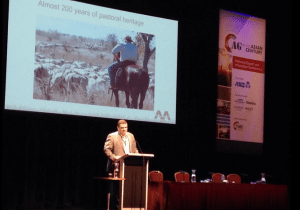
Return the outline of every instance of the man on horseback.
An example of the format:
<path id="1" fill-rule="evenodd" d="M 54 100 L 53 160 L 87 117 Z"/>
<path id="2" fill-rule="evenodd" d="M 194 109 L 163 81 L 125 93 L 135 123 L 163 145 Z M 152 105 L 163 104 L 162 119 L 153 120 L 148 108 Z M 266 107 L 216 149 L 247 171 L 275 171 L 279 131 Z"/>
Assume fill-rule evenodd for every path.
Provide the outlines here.
<path id="1" fill-rule="evenodd" d="M 130 36 L 127 35 L 124 39 L 125 43 L 126 44 L 119 44 L 115 46 L 112 50 L 112 52 L 115 56 L 116 55 L 120 52 L 120 61 L 117 61 L 112 64 L 108 67 L 108 72 L 110 79 L 110 89 L 116 89 L 115 82 L 115 76 L 119 68 L 125 69 L 128 65 L 135 65 L 138 58 L 138 48 L 131 42 L 133 42 Z"/>

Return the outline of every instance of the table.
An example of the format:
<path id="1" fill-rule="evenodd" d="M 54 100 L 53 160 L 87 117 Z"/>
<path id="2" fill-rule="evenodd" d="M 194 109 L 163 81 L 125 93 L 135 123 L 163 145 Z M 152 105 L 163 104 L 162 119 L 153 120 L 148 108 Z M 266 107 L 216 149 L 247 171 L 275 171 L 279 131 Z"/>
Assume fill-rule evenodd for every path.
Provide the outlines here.
<path id="1" fill-rule="evenodd" d="M 121 178 L 107 177 L 94 177 L 94 179 L 104 180 L 111 181 L 119 181 L 126 180 L 125 178 Z M 110 194 L 108 191 L 107 198 L 107 210 L 110 210 Z"/>
<path id="2" fill-rule="evenodd" d="M 247 210 L 288 210 L 289 208 L 288 190 L 286 185 L 258 184 L 231 184 L 219 183 L 221 184 L 213 183 L 183 183 L 167 181 L 168 182 L 149 182 L 148 190 L 148 210 L 157 210 L 161 209 L 168 210 L 184 210 L 182 209 L 191 210 Z"/>
<path id="3" fill-rule="evenodd" d="M 107 177 L 94 177 L 94 179 L 107 180 L 112 181 L 116 181 L 127 180 L 125 178 L 121 178 Z"/>

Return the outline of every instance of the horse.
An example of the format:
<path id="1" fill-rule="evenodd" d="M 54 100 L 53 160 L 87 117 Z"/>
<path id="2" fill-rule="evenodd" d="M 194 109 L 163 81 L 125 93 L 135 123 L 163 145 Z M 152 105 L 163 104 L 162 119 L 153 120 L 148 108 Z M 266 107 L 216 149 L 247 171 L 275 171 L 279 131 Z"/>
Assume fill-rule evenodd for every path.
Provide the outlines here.
<path id="1" fill-rule="evenodd" d="M 135 65 L 130 65 L 124 68 L 119 68 L 115 76 L 115 88 L 112 90 L 114 95 L 115 95 L 115 99 L 116 107 L 119 107 L 119 102 L 118 91 L 124 91 L 126 96 L 126 105 L 128 108 L 132 108 L 136 109 L 139 107 L 139 109 L 143 109 L 143 103 L 145 98 L 146 92 L 149 86 L 149 80 L 150 80 L 148 72 L 142 68 Z M 140 97 L 139 106 L 138 105 L 138 99 L 140 95 Z M 130 104 L 129 97 L 130 95 L 131 97 L 131 102 Z M 115 55 L 116 58 L 119 62 L 119 58 Z"/>

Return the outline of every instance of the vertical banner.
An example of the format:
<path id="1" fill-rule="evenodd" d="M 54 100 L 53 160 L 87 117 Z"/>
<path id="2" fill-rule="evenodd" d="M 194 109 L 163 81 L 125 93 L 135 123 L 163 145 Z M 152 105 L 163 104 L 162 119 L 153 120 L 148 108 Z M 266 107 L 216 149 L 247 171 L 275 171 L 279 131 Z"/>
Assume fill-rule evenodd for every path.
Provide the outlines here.
<path id="1" fill-rule="evenodd" d="M 263 143 L 264 92 L 265 68 L 265 48 L 266 20 L 247 15 L 223 10 L 220 10 L 219 37 L 218 72 L 217 116 L 216 131 L 217 139 L 232 140 L 256 143 Z"/>

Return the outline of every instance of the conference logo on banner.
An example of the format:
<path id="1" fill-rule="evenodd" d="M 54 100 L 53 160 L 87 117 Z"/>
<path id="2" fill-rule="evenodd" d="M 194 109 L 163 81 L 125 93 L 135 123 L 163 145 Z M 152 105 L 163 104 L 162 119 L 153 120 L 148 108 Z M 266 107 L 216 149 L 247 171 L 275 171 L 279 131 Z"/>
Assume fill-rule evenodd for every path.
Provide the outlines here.
<path id="1" fill-rule="evenodd" d="M 251 44 L 253 45 L 251 45 L 247 44 L 247 45 L 240 42 L 234 41 L 236 40 L 236 36 L 233 34 L 228 34 L 225 39 L 225 49 L 229 52 L 231 53 L 233 49 L 234 50 L 242 50 L 243 47 L 247 53 L 263 54 L 263 47 L 261 46 Z"/>
<path id="2" fill-rule="evenodd" d="M 265 69 L 265 32 L 266 24 L 265 20 L 244 14 L 220 10 L 219 41 L 218 70 L 217 117 L 217 138 L 223 139 L 262 143 L 263 141 L 264 85 Z M 226 135 L 223 134 L 226 129 Z M 226 121 L 219 120 L 226 119 Z"/>

